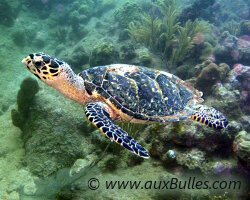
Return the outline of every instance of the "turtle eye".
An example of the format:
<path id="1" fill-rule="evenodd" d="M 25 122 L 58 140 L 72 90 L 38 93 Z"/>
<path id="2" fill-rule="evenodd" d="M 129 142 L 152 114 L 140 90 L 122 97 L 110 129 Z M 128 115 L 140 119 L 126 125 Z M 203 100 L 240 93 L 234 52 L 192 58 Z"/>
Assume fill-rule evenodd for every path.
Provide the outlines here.
<path id="1" fill-rule="evenodd" d="M 32 60 L 34 58 L 34 54 L 31 54 L 29 55 Z"/>
<path id="2" fill-rule="evenodd" d="M 35 67 L 39 68 L 37 67 L 41 67 L 42 63 L 42 61 L 37 61 L 34 63 Z"/>

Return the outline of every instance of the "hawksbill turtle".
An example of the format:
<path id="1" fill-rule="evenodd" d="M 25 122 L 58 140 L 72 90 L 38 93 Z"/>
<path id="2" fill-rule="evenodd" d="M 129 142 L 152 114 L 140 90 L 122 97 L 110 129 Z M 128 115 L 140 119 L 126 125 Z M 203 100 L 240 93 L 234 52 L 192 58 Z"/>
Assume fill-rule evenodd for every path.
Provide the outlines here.
<path id="1" fill-rule="evenodd" d="M 85 113 L 89 121 L 95 126 L 112 141 L 114 141 L 137 155 L 144 158 L 150 158 L 147 150 L 142 146 L 126 132 L 114 123 L 114 121 L 127 121 L 133 123 L 157 123 L 176 122 L 181 120 L 192 119 L 213 128 L 220 129 L 225 128 L 229 123 L 222 113 L 213 108 L 202 105 L 202 93 L 189 85 L 184 81 L 172 74 L 166 72 L 139 66 L 120 64 L 115 64 L 90 68 L 76 75 L 68 64 L 63 61 L 43 53 L 32 53 L 21 61 L 31 73 L 50 86 L 58 90 L 67 97 L 76 101 L 85 106 Z"/>

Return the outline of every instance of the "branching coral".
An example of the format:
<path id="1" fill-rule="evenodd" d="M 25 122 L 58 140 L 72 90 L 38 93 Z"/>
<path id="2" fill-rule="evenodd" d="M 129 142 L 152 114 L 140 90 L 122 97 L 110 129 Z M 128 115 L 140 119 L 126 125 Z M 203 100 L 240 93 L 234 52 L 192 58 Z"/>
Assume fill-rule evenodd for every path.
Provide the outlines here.
<path id="1" fill-rule="evenodd" d="M 178 46 L 175 48 L 173 48 L 171 55 L 169 59 L 169 65 L 172 66 L 176 63 L 182 61 L 188 52 L 192 47 L 193 46 L 192 42 L 192 38 L 189 36 L 188 31 L 185 27 L 180 27 L 178 31 Z"/>
<path id="2" fill-rule="evenodd" d="M 188 20 L 185 24 L 181 25 L 178 21 L 178 5 L 176 0 L 157 0 L 156 3 L 152 4 L 152 8 L 151 15 L 147 14 L 141 15 L 141 20 L 136 22 L 130 22 L 129 28 L 130 36 L 138 42 L 143 44 L 148 47 L 155 52 L 159 52 L 162 56 L 163 60 L 166 60 L 166 63 L 170 66 L 174 66 L 179 63 L 183 61 L 194 44 L 193 39 L 197 33 L 201 34 L 209 30 L 209 26 L 207 22 L 203 21 L 193 20 L 195 21 Z M 159 9 L 162 16 L 159 18 L 155 16 L 153 10 Z"/>
<path id="3" fill-rule="evenodd" d="M 161 21 L 156 17 L 151 16 L 148 14 L 144 13 L 141 17 L 141 21 L 140 23 L 132 22 L 129 25 L 129 30 L 130 36 L 134 38 L 136 41 L 142 43 L 147 46 L 154 50 L 157 47 L 158 43 L 158 39 L 160 35 Z"/>
<path id="4" fill-rule="evenodd" d="M 176 38 L 176 32 L 177 34 L 180 28 L 180 24 L 181 23 L 177 22 L 178 10 L 177 2 L 174 0 L 158 0 L 156 5 L 159 9 L 161 13 L 163 16 L 162 24 L 163 30 L 163 32 L 160 37 L 163 42 L 163 47 L 162 45 L 161 49 L 163 56 L 167 55 L 171 55 L 172 50 L 177 41 Z"/>
<path id="5" fill-rule="evenodd" d="M 224 30 L 229 32 L 231 34 L 235 36 L 237 36 L 240 32 L 240 24 L 234 21 L 230 21 L 229 23 L 225 24 L 224 29 Z"/>
<path id="6" fill-rule="evenodd" d="M 194 39 L 196 34 L 199 33 L 207 32 L 209 27 L 207 23 L 203 21 L 199 22 L 200 21 L 196 20 L 193 22 L 190 20 L 188 20 L 183 27 L 181 26 L 179 27 L 177 36 L 176 36 L 178 40 L 178 45 L 174 48 L 172 49 L 172 53 L 169 59 L 169 63 L 171 67 L 172 66 L 179 62 L 183 61 L 187 55 L 189 51 L 193 48 L 194 44 Z"/>

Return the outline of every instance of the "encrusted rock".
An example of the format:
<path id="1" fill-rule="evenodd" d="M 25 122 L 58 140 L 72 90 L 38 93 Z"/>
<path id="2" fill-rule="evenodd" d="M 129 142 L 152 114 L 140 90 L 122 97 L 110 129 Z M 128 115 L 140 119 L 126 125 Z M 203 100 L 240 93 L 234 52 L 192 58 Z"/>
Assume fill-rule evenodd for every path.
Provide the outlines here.
<path id="1" fill-rule="evenodd" d="M 29 103 L 29 107 L 22 107 L 25 108 L 26 117 L 22 125 L 22 137 L 26 154 L 23 162 L 25 163 L 32 173 L 40 177 L 46 177 L 55 173 L 60 169 L 72 166 L 76 159 L 83 158 L 85 157 L 85 151 L 89 151 L 86 146 L 91 147 L 91 144 L 87 145 L 88 142 L 84 135 L 88 130 L 86 120 L 84 116 L 82 106 L 72 103 L 72 101 L 64 98 L 63 96 L 59 95 L 53 90 L 46 88 L 46 91 L 37 94 L 35 100 L 26 102 L 26 104 Z M 18 104 L 22 105 L 22 100 L 21 96 Z"/>
<path id="2" fill-rule="evenodd" d="M 176 159 L 178 164 L 183 165 L 190 169 L 197 169 L 201 168 L 201 166 L 206 162 L 205 153 L 197 149 L 193 149 L 186 153 L 178 154 L 177 155 Z"/>
<path id="3" fill-rule="evenodd" d="M 83 171 L 88 167 L 90 166 L 91 162 L 89 160 L 83 159 L 78 159 L 71 168 L 70 171 L 70 176 L 74 176 L 74 175 L 79 173 L 79 172 Z"/>
<path id="4" fill-rule="evenodd" d="M 86 52 L 84 47 L 82 43 L 80 43 L 74 48 L 72 52 L 67 55 L 65 61 L 69 63 L 76 72 L 79 72 L 83 70 L 83 65 L 88 64 L 89 62 L 89 56 L 87 52 Z"/>
<path id="5" fill-rule="evenodd" d="M 250 35 L 250 20 L 245 20 L 241 22 L 240 27 L 240 33 L 243 35 Z"/>
<path id="6" fill-rule="evenodd" d="M 92 66 L 96 66 L 110 64 L 115 63 L 118 59 L 119 61 L 119 54 L 115 47 L 112 43 L 106 42 L 102 42 L 101 44 L 94 46 L 90 59 L 90 65 Z"/>
<path id="7" fill-rule="evenodd" d="M 219 68 L 216 64 L 212 63 L 207 66 L 208 67 L 203 68 L 200 74 L 197 79 L 196 85 L 197 89 L 201 89 L 200 90 L 207 94 L 211 92 L 210 90 L 212 85 L 213 85 L 220 79 Z"/>
<path id="8" fill-rule="evenodd" d="M 234 144 L 234 151 L 238 157 L 246 163 L 249 168 L 250 164 L 250 134 L 245 131 L 240 131 L 242 132 L 239 132 L 235 139 Z"/>
<path id="9" fill-rule="evenodd" d="M 21 84 L 20 88 L 17 95 L 17 104 L 18 108 L 11 111 L 12 121 L 14 125 L 22 129 L 25 121 L 29 112 L 30 106 L 33 104 L 34 98 L 36 94 L 39 90 L 39 86 L 37 80 L 29 77 L 26 77 Z"/>
<path id="10" fill-rule="evenodd" d="M 115 11 L 114 15 L 117 22 L 119 22 L 119 26 L 122 28 L 128 28 L 129 23 L 135 20 L 141 19 L 140 18 L 141 9 L 140 8 L 136 3 L 128 1 Z"/>
<path id="11" fill-rule="evenodd" d="M 242 116 L 240 120 L 241 124 L 242 124 L 244 129 L 248 132 L 250 132 L 250 116 Z"/>
<path id="12" fill-rule="evenodd" d="M 250 41 L 249 36 L 246 36 L 238 38 L 237 37 L 232 35 L 231 36 L 229 32 L 223 32 L 218 45 L 216 48 L 215 53 L 216 61 L 219 62 L 225 62 L 228 64 L 233 64 L 237 62 L 244 64 L 248 64 L 249 63 L 250 55 Z"/>

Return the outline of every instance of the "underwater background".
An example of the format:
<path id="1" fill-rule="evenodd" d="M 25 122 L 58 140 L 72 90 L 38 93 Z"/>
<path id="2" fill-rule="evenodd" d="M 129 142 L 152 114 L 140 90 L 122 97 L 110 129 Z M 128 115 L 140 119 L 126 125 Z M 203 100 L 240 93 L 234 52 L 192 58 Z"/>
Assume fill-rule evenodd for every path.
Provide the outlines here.
<path id="1" fill-rule="evenodd" d="M 250 0 L 130 0 L 0 0 L 0 154 L 0 200 L 23 200 L 61 199 L 65 200 L 96 199 L 245 199 L 250 198 L 249 180 L 250 176 L 250 83 Z M 224 113 L 230 122 L 226 129 L 222 131 L 208 128 L 193 121 L 184 121 L 176 123 L 143 125 L 124 123 L 120 125 L 149 150 L 150 159 L 145 160 L 134 155 L 112 142 L 87 122 L 82 106 L 66 98 L 57 91 L 40 82 L 25 69 L 21 62 L 24 57 L 33 52 L 43 52 L 68 62 L 76 73 L 91 67 L 116 63 L 132 64 L 162 70 L 176 75 L 204 93 L 204 104 L 214 107 Z M 131 189 L 105 188 L 106 181 L 140 181 L 145 183 L 166 182 L 174 178 L 185 181 L 195 177 L 195 180 L 220 181 L 220 188 L 199 188 L 173 189 L 155 186 L 145 188 Z M 98 178 L 100 188 L 89 188 L 89 179 Z M 229 180 L 240 183 L 240 188 L 229 187 Z"/>

